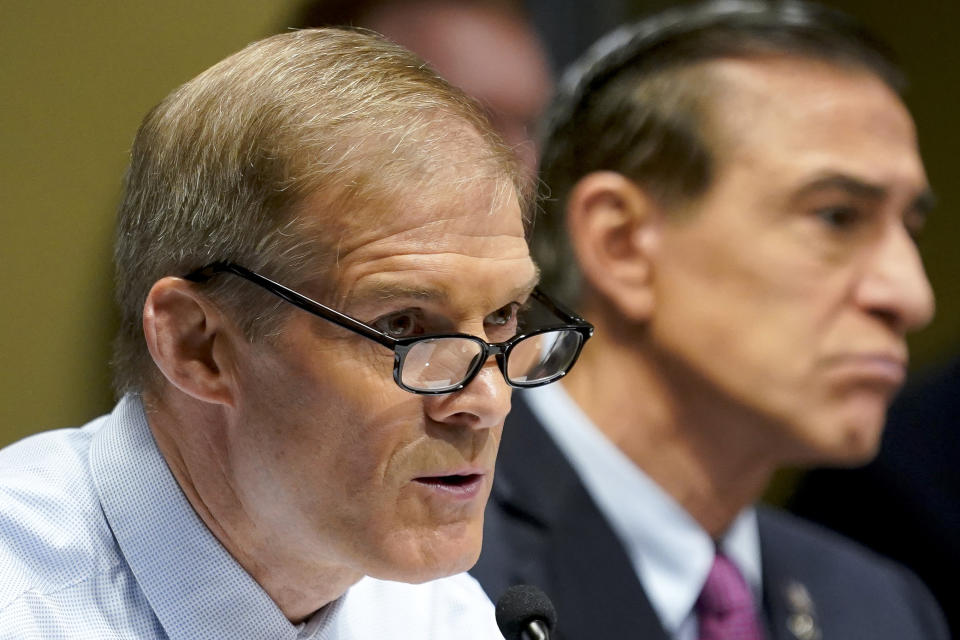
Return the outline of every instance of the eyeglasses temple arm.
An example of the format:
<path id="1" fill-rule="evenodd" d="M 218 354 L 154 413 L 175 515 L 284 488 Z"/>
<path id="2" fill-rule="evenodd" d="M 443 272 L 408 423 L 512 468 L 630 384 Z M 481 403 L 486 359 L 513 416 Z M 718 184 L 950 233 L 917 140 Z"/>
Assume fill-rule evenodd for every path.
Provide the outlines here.
<path id="1" fill-rule="evenodd" d="M 544 305 L 551 311 L 561 318 L 566 322 L 582 325 L 586 325 L 592 328 L 592 326 L 589 322 L 550 297 L 538 287 L 532 291 L 531 296 Z"/>
<path id="2" fill-rule="evenodd" d="M 271 293 L 302 309 L 336 324 L 350 331 L 378 342 L 384 346 L 393 349 L 397 342 L 395 339 L 362 322 L 302 295 L 283 285 L 234 263 L 224 262 L 216 262 L 182 276 L 186 279 L 195 282 L 204 282 L 217 273 L 228 272 L 245 279 L 265 289 Z"/>

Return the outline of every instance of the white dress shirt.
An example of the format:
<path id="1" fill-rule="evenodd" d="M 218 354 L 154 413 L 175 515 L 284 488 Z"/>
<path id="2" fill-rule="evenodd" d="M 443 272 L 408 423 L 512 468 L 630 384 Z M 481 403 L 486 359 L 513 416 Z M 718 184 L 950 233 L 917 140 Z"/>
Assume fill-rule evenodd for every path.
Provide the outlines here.
<path id="1" fill-rule="evenodd" d="M 439 638 L 502 639 L 495 625 L 493 607 L 477 583 L 466 574 L 415 585 L 364 578 L 305 623 L 292 625 L 258 583 L 234 560 L 193 511 L 157 449 L 138 396 L 126 396 L 111 413 L 77 429 L 66 429 L 38 434 L 0 450 L 0 639 L 34 640 L 75 639 L 199 640 L 212 639 L 273 640 L 422 639 Z"/>
<path id="2" fill-rule="evenodd" d="M 713 539 L 681 506 L 638 467 L 596 427 L 564 390 L 560 383 L 524 391 L 524 399 L 578 474 L 585 488 L 626 549 L 638 578 L 665 630 L 676 640 L 696 640 L 697 623 L 693 608 L 713 563 L 716 548 Z M 719 545 L 741 572 L 753 591 L 755 602 L 759 602 L 762 593 L 759 537 L 755 511 L 751 508 L 738 515 Z"/>

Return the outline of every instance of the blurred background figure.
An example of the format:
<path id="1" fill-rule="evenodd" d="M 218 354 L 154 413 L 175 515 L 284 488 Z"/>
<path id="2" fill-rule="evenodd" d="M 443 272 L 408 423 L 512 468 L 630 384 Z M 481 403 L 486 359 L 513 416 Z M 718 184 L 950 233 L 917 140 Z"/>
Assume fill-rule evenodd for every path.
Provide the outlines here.
<path id="1" fill-rule="evenodd" d="M 485 515 L 483 552 L 473 572 L 493 597 L 513 583 L 538 584 L 555 603 L 559 634 L 566 639 L 625 636 L 679 640 L 863 638 L 947 638 L 946 627 L 931 596 L 909 572 L 830 532 L 768 507 L 754 507 L 776 469 L 864 463 L 876 454 L 888 405 L 906 375 L 906 335 L 925 326 L 933 316 L 933 297 L 915 241 L 933 204 L 912 120 L 899 95 L 904 80 L 886 48 L 850 17 L 816 4 L 722 0 L 661 12 L 607 35 L 566 73 L 548 112 L 540 174 L 551 195 L 532 233 L 532 248 L 546 287 L 588 317 L 598 330 L 572 374 L 551 388 L 515 393 L 501 443 L 493 492 Z"/>
<path id="2" fill-rule="evenodd" d="M 320 0 L 305 4 L 296 23 L 302 27 L 349 25 L 371 29 L 420 55 L 444 77 L 478 100 L 487 111 L 493 125 L 515 151 L 530 175 L 535 173 L 537 156 L 535 143 L 536 123 L 552 91 L 552 80 L 547 53 L 519 3 L 493 0 Z"/>
<path id="3" fill-rule="evenodd" d="M 933 591 L 947 617 L 953 637 L 960 637 L 960 593 L 956 586 L 956 576 L 960 574 L 960 410 L 960 359 L 956 359 L 948 366 L 908 387 L 891 408 L 880 453 L 874 461 L 860 469 L 820 470 L 807 474 L 790 505 L 795 513 L 827 525 L 912 568 Z"/>

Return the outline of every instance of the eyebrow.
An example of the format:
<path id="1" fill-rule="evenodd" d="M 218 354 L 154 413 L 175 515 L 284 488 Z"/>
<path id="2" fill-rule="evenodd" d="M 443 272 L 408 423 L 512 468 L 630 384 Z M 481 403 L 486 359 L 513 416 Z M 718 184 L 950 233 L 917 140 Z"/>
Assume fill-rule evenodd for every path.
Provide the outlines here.
<path id="1" fill-rule="evenodd" d="M 415 284 L 403 284 L 381 281 L 376 281 L 369 287 L 362 290 L 357 294 L 356 299 L 364 299 L 382 301 L 401 299 L 415 300 L 438 304 L 448 303 L 450 296 L 446 290 Z M 536 266 L 534 275 L 524 283 L 514 288 L 504 297 L 512 300 L 529 295 L 531 291 L 535 289 L 540 279 L 540 270 Z"/>
<path id="2" fill-rule="evenodd" d="M 513 289 L 508 297 L 514 299 L 528 295 L 539 285 L 541 274 L 539 267 L 534 264 L 534 274 L 527 282 Z"/>
<path id="3" fill-rule="evenodd" d="M 372 286 L 360 292 L 358 298 L 374 299 L 379 301 L 396 299 L 398 298 L 420 300 L 430 302 L 446 302 L 449 297 L 446 291 L 417 284 L 399 284 L 381 281 L 376 281 Z"/>
<path id="4" fill-rule="evenodd" d="M 883 200 L 888 194 L 888 189 L 880 185 L 862 180 L 845 174 L 837 173 L 831 173 L 812 180 L 799 189 L 794 199 L 800 199 L 811 193 L 827 189 L 838 189 L 844 191 L 857 198 L 873 200 Z M 936 196 L 928 185 L 912 200 L 908 209 L 925 215 L 929 213 L 936 205 Z"/>

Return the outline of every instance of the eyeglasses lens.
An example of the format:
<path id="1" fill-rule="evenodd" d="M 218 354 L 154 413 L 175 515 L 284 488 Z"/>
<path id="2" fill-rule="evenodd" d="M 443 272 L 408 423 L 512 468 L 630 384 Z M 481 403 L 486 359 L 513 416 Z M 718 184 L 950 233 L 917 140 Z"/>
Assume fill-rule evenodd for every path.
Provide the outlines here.
<path id="1" fill-rule="evenodd" d="M 553 378 L 567 370 L 577 353 L 582 339 L 577 331 L 559 330 L 534 335 L 524 339 L 513 345 L 507 361 L 508 377 L 512 383 L 528 385 L 545 381 Z"/>
<path id="2" fill-rule="evenodd" d="M 479 342 L 461 338 L 437 338 L 424 340 L 415 344 L 406 355 L 401 373 L 402 382 L 409 388 L 428 391 L 438 391 L 459 385 L 476 364 L 477 359 L 481 357 L 483 351 Z"/>

